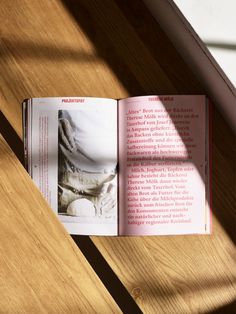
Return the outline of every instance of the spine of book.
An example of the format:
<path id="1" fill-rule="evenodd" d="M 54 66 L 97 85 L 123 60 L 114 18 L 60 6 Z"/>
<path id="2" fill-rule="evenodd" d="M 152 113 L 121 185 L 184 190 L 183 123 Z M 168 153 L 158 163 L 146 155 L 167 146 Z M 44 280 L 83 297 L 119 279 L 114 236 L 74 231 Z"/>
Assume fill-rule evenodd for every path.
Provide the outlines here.
<path id="1" fill-rule="evenodd" d="M 25 164 L 24 164 L 27 171 L 29 170 L 28 165 L 28 134 L 27 130 L 28 122 L 28 108 L 27 103 L 28 105 L 28 99 L 25 99 L 22 103 L 22 123 L 23 133 L 24 151 L 24 158 Z"/>

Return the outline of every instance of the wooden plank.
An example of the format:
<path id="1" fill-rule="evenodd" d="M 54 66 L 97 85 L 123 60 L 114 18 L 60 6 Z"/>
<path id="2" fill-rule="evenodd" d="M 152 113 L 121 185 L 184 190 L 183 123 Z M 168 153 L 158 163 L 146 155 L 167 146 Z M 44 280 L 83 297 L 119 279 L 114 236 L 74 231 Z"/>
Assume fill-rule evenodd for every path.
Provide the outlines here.
<path id="1" fill-rule="evenodd" d="M 22 136 L 21 113 L 21 103 L 24 98 L 31 97 L 54 96 L 72 96 L 79 95 L 118 98 L 128 95 L 126 90 L 115 74 L 103 60 L 96 48 L 60 1 L 43 1 L 37 2 L 27 1 L 2 1 L 0 10 L 1 30 L 0 61 L 1 75 L 0 79 L 1 85 L 0 108 L 18 133 Z M 114 58 L 113 53 L 109 48 L 109 44 L 104 41 L 103 35 L 98 33 L 99 39 L 103 44 L 107 54 Z M 82 15 L 86 13 L 81 11 L 82 17 L 90 22 L 92 18 Z M 125 76 L 128 69 L 122 68 Z"/>
<path id="2" fill-rule="evenodd" d="M 98 309 L 105 312 L 119 312 L 119 309 L 84 257 L 46 203 L 38 190 L 34 185 L 20 163 L 0 136 L 0 206 L 1 210 L 0 225 L 0 296 L 0 304 L 1 312 L 15 312 L 13 311 L 36 313 L 83 312 L 97 312 Z"/>
<path id="3" fill-rule="evenodd" d="M 236 292 L 235 251 L 235 247 L 218 221 L 215 217 L 213 220 L 214 228 L 214 234 L 209 237 L 203 236 L 150 237 L 138 238 L 118 238 L 116 239 L 92 237 L 93 241 L 140 307 L 146 313 L 155 313 L 155 311 L 162 313 L 196 313 L 209 312 L 234 301 Z"/>
<path id="4" fill-rule="evenodd" d="M 4 1 L 0 9 L 0 17 L 2 25 L 0 53 L 1 89 L 1 109 L 21 137 L 21 100 L 27 97 L 58 96 L 75 95 L 120 98 L 130 95 L 173 93 L 183 94 L 188 93 L 204 93 L 204 87 L 196 79 L 170 43 L 165 34 L 140 1 L 101 1 L 83 0 L 47 1 L 33 2 L 28 0 L 20 1 Z M 92 237 L 93 241 L 143 311 L 148 313 L 163 312 L 182 313 L 205 312 L 230 303 L 235 297 L 235 250 L 233 243 L 235 212 L 235 197 L 233 192 L 235 167 L 234 135 L 219 113 L 214 109 L 213 124 L 213 185 L 214 227 L 212 236 L 118 238 Z"/>

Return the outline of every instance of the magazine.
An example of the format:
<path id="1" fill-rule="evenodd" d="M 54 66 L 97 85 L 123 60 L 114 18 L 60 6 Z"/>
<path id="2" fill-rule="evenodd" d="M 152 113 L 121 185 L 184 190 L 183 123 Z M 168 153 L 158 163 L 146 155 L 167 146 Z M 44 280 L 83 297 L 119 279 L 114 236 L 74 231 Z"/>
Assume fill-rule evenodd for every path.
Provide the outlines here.
<path id="1" fill-rule="evenodd" d="M 119 100 L 89 97 L 35 98 L 28 99 L 23 102 L 24 145 L 27 170 L 49 204 L 69 233 L 87 235 L 165 235 L 188 234 L 207 234 L 211 232 L 210 157 L 210 126 L 209 101 L 204 95 L 166 95 L 159 96 L 153 95 L 127 98 Z"/>

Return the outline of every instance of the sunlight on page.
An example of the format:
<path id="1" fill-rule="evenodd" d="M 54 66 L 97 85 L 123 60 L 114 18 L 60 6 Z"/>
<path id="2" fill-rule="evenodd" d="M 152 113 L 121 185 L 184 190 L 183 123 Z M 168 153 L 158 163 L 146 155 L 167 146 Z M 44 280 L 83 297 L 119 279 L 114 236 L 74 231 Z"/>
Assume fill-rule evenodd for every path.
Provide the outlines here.
<path id="1" fill-rule="evenodd" d="M 208 188 L 207 179 L 205 171 L 206 151 L 206 138 L 208 134 L 206 130 L 206 100 L 204 96 L 178 96 L 166 97 L 151 96 L 147 97 L 136 97 L 121 101 L 119 106 L 120 136 L 120 207 L 125 213 L 120 215 L 121 219 L 120 229 L 122 234 L 172 234 L 195 233 L 209 233 L 209 221 L 205 206 L 206 198 L 206 192 Z"/>

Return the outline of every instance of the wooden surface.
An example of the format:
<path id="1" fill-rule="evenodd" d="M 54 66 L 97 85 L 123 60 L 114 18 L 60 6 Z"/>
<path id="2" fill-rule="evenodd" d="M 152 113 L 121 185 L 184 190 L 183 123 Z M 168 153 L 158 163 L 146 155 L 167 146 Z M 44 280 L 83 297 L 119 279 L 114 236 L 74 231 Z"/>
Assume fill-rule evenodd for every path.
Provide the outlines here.
<path id="1" fill-rule="evenodd" d="M 120 98 L 130 95 L 205 93 L 205 89 L 197 80 L 175 50 L 162 30 L 146 10 L 141 1 L 75 0 L 55 1 L 3 0 L 0 9 L 1 32 L 0 61 L 1 85 L 0 102 L 1 110 L 18 135 L 22 137 L 21 116 L 21 103 L 24 98 L 50 96 L 90 96 Z M 232 311 L 236 296 L 235 239 L 235 135 L 214 107 L 213 120 L 213 232 L 211 236 L 128 237 L 124 238 L 92 237 L 95 252 L 88 252 L 92 257 L 100 252 L 117 277 L 144 313 L 206 313 L 220 309 Z M 105 312 L 120 311 L 101 282 L 109 282 L 109 271 L 100 281 L 84 257 L 50 211 L 20 164 L 1 138 L 0 145 L 0 207 L 3 212 L 0 219 L 1 248 L 0 261 L 0 311 L 13 312 L 19 309 L 26 312 L 40 311 L 71 312 L 80 310 Z M 115 300 L 119 306 L 123 303 L 119 294 Z M 110 282 L 110 293 L 115 293 Z M 4 136 L 10 138 L 6 131 Z"/>
<path id="2" fill-rule="evenodd" d="M 119 309 L 86 260 L 57 219 L 25 172 L 22 166 L 10 150 L 5 141 L 0 136 L 0 204 L 1 210 L 0 227 L 0 313 L 23 312 L 34 313 L 85 312 L 98 312 L 119 312 Z"/>

